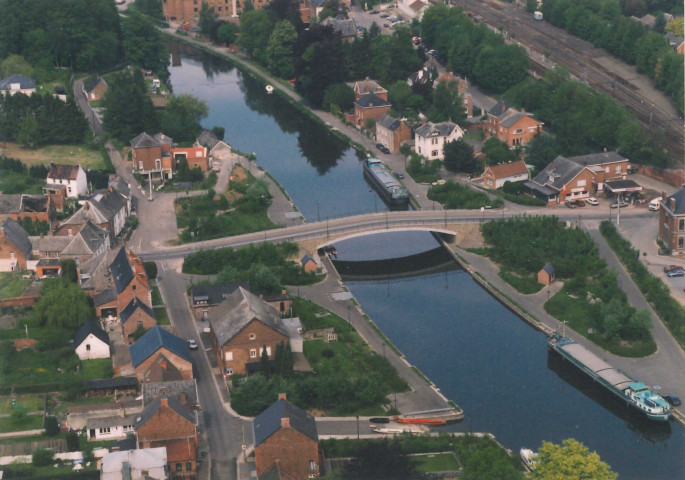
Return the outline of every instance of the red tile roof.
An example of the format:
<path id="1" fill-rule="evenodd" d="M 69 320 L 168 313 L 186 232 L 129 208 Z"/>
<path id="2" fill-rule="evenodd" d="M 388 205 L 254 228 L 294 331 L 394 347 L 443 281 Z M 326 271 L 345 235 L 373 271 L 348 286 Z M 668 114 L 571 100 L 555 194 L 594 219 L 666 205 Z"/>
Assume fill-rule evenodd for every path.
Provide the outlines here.
<path id="1" fill-rule="evenodd" d="M 492 173 L 493 176 L 498 179 L 504 178 L 516 175 L 524 174 L 528 172 L 528 170 L 523 160 L 488 167 Z"/>

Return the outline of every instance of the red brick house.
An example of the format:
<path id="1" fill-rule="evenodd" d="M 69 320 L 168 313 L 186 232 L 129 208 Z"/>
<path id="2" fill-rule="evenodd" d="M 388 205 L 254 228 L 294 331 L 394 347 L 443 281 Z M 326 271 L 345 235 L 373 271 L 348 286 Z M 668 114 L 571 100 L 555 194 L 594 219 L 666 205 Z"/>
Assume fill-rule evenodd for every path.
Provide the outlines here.
<path id="1" fill-rule="evenodd" d="M 270 360 L 274 359 L 276 346 L 281 342 L 287 343 L 289 338 L 278 311 L 258 297 L 240 286 L 222 302 L 209 316 L 211 343 L 217 363 L 224 374 L 243 374 L 252 373 L 257 370 L 261 355 L 265 347 Z"/>
<path id="2" fill-rule="evenodd" d="M 142 328 L 147 331 L 157 325 L 155 313 L 150 307 L 136 297 L 134 297 L 124 309 L 120 312 L 119 316 L 121 321 L 124 338 L 128 339 L 138 328 Z"/>
<path id="3" fill-rule="evenodd" d="M 374 80 L 372 80 L 367 76 L 365 80 L 358 81 L 350 85 L 354 91 L 355 101 L 366 95 L 372 93 L 381 98 L 387 101 L 387 90 Z"/>
<path id="4" fill-rule="evenodd" d="M 170 151 L 173 158 L 173 164 L 178 166 L 178 162 L 181 158 L 185 158 L 188 164 L 189 169 L 200 168 L 203 173 L 207 173 L 210 169 L 209 157 L 207 148 L 203 146 L 197 146 L 199 147 L 181 148 L 174 148 Z"/>
<path id="5" fill-rule="evenodd" d="M 143 261 L 132 252 L 129 252 L 123 246 L 116 255 L 110 266 L 111 275 L 117 297 L 117 308 L 120 313 L 136 296 L 142 302 L 151 308 L 151 289 L 143 267 Z"/>
<path id="6" fill-rule="evenodd" d="M 198 435 L 196 414 L 177 399 L 163 394 L 150 402 L 136 418 L 134 425 L 138 449 L 149 448 L 166 447 L 170 478 L 177 479 L 197 479 L 197 457 Z"/>
<path id="7" fill-rule="evenodd" d="M 467 80 L 460 77 L 451 72 L 446 72 L 438 75 L 437 79 L 433 84 L 433 88 L 435 89 L 439 83 L 444 82 L 450 83 L 451 82 L 457 82 L 457 91 L 462 97 L 464 106 L 468 117 L 473 117 L 473 100 L 471 95 L 467 93 L 468 85 Z"/>
<path id="8" fill-rule="evenodd" d="M 102 99 L 104 95 L 107 90 L 108 86 L 105 80 L 102 77 L 96 76 L 87 83 L 83 85 L 84 91 L 86 94 L 88 102 Z"/>
<path id="9" fill-rule="evenodd" d="M 367 120 L 372 119 L 376 121 L 390 110 L 392 105 L 385 99 L 373 93 L 369 93 L 354 101 L 354 116 L 347 114 L 345 119 L 358 126 L 365 126 Z"/>
<path id="10" fill-rule="evenodd" d="M 255 464 L 257 476 L 261 477 L 276 468 L 280 473 L 282 478 L 307 479 L 319 476 L 318 434 L 315 419 L 304 411 L 287 400 L 285 394 L 279 394 L 278 400 L 253 420 L 253 435 L 255 442 Z"/>
<path id="11" fill-rule="evenodd" d="M 131 357 L 136 376 L 140 382 L 153 382 L 183 380 L 189 380 L 193 378 L 192 363 L 188 346 L 186 341 L 176 336 L 159 326 L 155 326 L 138 339 L 130 348 Z"/>
<path id="12" fill-rule="evenodd" d="M 501 188 L 507 181 L 514 182 L 526 181 L 530 179 L 530 174 L 523 160 L 521 160 L 503 164 L 486 167 L 482 176 L 484 188 L 494 189 Z"/>
<path id="13" fill-rule="evenodd" d="M 543 123 L 538 121 L 533 118 L 532 114 L 512 108 L 502 102 L 498 102 L 487 114 L 488 119 L 483 132 L 488 136 L 495 136 L 510 147 L 521 146 L 525 145 L 537 134 L 542 132 L 542 127 Z"/>
<path id="14" fill-rule="evenodd" d="M 685 188 L 681 188 L 678 192 L 662 200 L 660 207 L 660 216 L 658 238 L 670 248 L 674 256 L 681 256 L 685 255 Z"/>
<path id="15" fill-rule="evenodd" d="M 170 151 L 174 140 L 162 133 L 152 136 L 144 132 L 131 140 L 131 156 L 133 164 L 133 171 L 144 175 L 148 175 L 152 177 L 157 176 L 161 178 L 171 178 L 175 169 Z"/>
<path id="16" fill-rule="evenodd" d="M 191 300 L 191 306 L 195 320 L 207 320 L 211 312 L 232 293 L 239 287 L 243 287 L 249 290 L 249 283 L 205 285 L 197 285 L 192 287 L 190 292 Z"/>
<path id="17" fill-rule="evenodd" d="M 397 152 L 403 143 L 412 139 L 412 129 L 407 125 L 403 119 L 398 120 L 388 114 L 384 114 L 376 121 L 376 141 L 384 145 L 393 153 Z"/>
<path id="18" fill-rule="evenodd" d="M 316 273 L 317 267 L 316 261 L 314 259 L 310 254 L 306 254 L 301 258 L 301 263 L 302 267 L 306 274 L 307 273 Z"/>
<path id="19" fill-rule="evenodd" d="M 0 223 L 0 272 L 18 271 L 27 270 L 27 261 L 31 259 L 32 247 L 31 242 L 27 233 L 15 220 L 9 218 Z"/>

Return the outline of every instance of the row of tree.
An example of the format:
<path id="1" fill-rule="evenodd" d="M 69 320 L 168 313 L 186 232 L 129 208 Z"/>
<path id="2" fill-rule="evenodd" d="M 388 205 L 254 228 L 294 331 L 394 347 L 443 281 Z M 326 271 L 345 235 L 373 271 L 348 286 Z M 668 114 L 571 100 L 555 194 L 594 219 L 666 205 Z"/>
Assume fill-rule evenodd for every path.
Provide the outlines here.
<path id="1" fill-rule="evenodd" d="M 680 112 L 683 112 L 685 67 L 681 56 L 672 50 L 663 34 L 664 22 L 662 14 L 657 16 L 657 27 L 660 32 L 654 32 L 649 28 L 623 14 L 621 2 L 617 0 L 546 0 L 541 7 L 545 20 L 607 51 L 628 63 L 637 65 L 639 71 L 651 77 L 659 88 L 672 98 Z M 623 2 L 624 8 L 629 9 L 629 14 L 640 13 L 648 7 L 636 9 L 631 5 L 635 2 Z M 663 7 L 672 6 L 672 2 L 661 2 Z M 682 2 L 679 7 L 673 11 L 682 13 Z"/>

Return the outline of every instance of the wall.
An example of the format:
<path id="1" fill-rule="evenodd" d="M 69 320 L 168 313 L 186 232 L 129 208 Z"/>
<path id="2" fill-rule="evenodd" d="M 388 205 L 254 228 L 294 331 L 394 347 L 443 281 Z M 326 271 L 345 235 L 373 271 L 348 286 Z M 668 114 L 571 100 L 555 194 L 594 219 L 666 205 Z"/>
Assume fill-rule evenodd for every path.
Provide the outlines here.
<path id="1" fill-rule="evenodd" d="M 288 338 L 284 335 L 270 328 L 258 320 L 253 320 L 225 345 L 223 346 L 218 357 L 219 365 L 223 365 L 222 373 L 225 373 L 227 367 L 233 367 L 233 373 L 240 374 L 246 374 L 245 363 L 259 362 L 264 344 L 271 349 L 270 359 L 274 358 L 276 346 L 280 341 L 287 342 Z M 226 361 L 225 353 L 230 351 L 233 355 L 233 360 Z M 255 358 L 250 358 L 250 350 L 256 349 L 257 353 Z M 250 340 L 250 334 L 254 334 L 254 340 Z"/>
<path id="2" fill-rule="evenodd" d="M 156 319 L 150 316 L 141 308 L 137 308 L 132 315 L 128 318 L 126 322 L 122 324 L 123 331 L 125 339 L 134 333 L 137 329 L 140 321 L 145 330 L 148 330 L 153 327 L 157 325 Z"/>
<path id="3" fill-rule="evenodd" d="M 292 474 L 294 478 L 307 479 L 309 474 L 318 474 L 318 443 L 289 427 L 282 427 L 270 437 L 255 449 L 255 462 L 258 476 L 262 474 L 278 460 L 282 468 Z M 317 468 L 310 470 L 310 461 L 314 461 Z"/>
<path id="4" fill-rule="evenodd" d="M 32 306 L 36 304 L 41 297 L 38 295 L 33 295 L 29 296 L 26 296 L 10 298 L 0 299 L 0 307 L 28 307 Z"/>
<path id="5" fill-rule="evenodd" d="M 171 352 L 165 348 L 160 349 L 154 353 L 139 365 L 135 368 L 136 376 L 140 382 L 144 381 L 145 373 L 155 362 L 158 356 L 163 354 L 165 358 L 175 366 L 181 372 L 182 379 L 187 380 L 193 379 L 192 363 L 191 363 Z"/>
<path id="6" fill-rule="evenodd" d="M 81 360 L 85 360 L 103 358 L 110 358 L 110 350 L 109 345 L 103 342 L 92 334 L 89 334 L 80 345 L 76 347 L 75 351 L 77 355 Z M 87 349 L 87 345 L 90 345 L 90 350 Z"/>

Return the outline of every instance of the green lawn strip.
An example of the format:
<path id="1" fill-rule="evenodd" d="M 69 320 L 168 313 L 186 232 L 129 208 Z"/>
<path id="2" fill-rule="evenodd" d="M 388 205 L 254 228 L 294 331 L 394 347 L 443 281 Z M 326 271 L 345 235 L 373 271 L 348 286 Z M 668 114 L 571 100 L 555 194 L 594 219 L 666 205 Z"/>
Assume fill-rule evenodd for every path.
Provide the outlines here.
<path id="1" fill-rule="evenodd" d="M 13 406 L 9 403 L 13 400 L 11 396 L 4 396 L 0 397 L 0 415 L 9 414 L 19 410 L 27 412 L 34 412 L 43 411 L 45 402 L 44 395 L 15 395 L 14 402 L 19 406 Z"/>
<path id="2" fill-rule="evenodd" d="M 544 287 L 543 285 L 538 283 L 536 278 L 534 278 L 530 275 L 522 277 L 512 272 L 501 269 L 499 273 L 500 277 L 522 294 L 532 294 L 537 292 Z"/>
<path id="3" fill-rule="evenodd" d="M 18 475 L 22 475 L 22 478 L 30 478 L 34 480 L 95 480 L 99 479 L 100 472 L 96 468 L 95 462 L 90 466 L 86 467 L 84 464 L 84 470 L 74 472 L 72 465 L 68 464 L 56 467 L 54 465 L 60 462 L 56 460 L 53 465 L 42 467 L 36 467 L 30 464 L 13 464 L 7 468 Z"/>
<path id="4" fill-rule="evenodd" d="M 23 193 L 28 194 L 42 194 L 42 187 L 45 183 L 45 179 L 39 179 L 20 173 L 5 169 L 0 169 L 0 191 L 6 194 L 19 194 Z"/>
<path id="5" fill-rule="evenodd" d="M 171 325 L 170 319 L 167 311 L 165 307 L 156 307 L 158 308 L 154 308 L 154 310 L 157 320 L 157 324 L 160 325 Z"/>
<path id="6" fill-rule="evenodd" d="M 164 303 L 158 286 L 154 286 L 152 292 L 152 305 L 155 306 L 163 305 Z"/>
<path id="7" fill-rule="evenodd" d="M 19 419 L 13 416 L 7 417 L 0 417 L 0 433 L 38 429 L 42 428 L 42 422 L 43 416 L 39 414 L 40 415 L 25 415 L 20 418 Z"/>
<path id="8" fill-rule="evenodd" d="M 113 374 L 112 361 L 110 358 L 98 359 L 86 360 L 81 362 L 81 370 L 82 376 L 85 380 L 96 379 L 102 379 L 111 378 Z"/>
<path id="9" fill-rule="evenodd" d="M 479 209 L 485 207 L 497 208 L 503 206 L 503 201 L 499 198 L 492 199 L 485 192 L 474 190 L 460 183 L 449 180 L 443 184 L 434 185 L 428 190 L 427 198 L 438 202 L 447 209 Z"/>
<path id="10" fill-rule="evenodd" d="M 425 473 L 433 472 L 456 471 L 460 469 L 460 465 L 453 453 L 439 453 L 435 454 L 427 454 L 417 455 L 413 458 L 418 462 L 417 471 Z"/>
<path id="11" fill-rule="evenodd" d="M 0 290 L 0 298 L 12 298 L 21 296 L 21 295 L 32 282 L 32 279 L 24 279 L 20 277 L 16 277 L 9 282 L 4 285 Z"/>
<path id="12" fill-rule="evenodd" d="M 613 225 L 607 222 L 601 222 L 600 231 L 607 242 L 629 272 L 633 280 L 657 313 L 681 347 L 685 349 L 685 309 L 671 296 L 669 288 L 661 279 L 650 273 L 647 269 L 638 259 L 639 252 L 633 248 L 631 243 L 622 237 Z"/>

